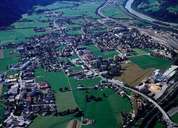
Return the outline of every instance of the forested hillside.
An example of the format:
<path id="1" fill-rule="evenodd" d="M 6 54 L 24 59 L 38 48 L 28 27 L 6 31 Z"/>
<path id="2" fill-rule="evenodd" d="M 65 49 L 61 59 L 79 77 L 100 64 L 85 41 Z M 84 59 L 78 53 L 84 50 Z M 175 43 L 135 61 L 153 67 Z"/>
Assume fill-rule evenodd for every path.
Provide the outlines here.
<path id="1" fill-rule="evenodd" d="M 178 22 L 178 0 L 135 0 L 135 2 L 133 6 L 133 7 L 139 11 L 140 11 L 146 14 L 161 20 L 174 22 Z"/>
<path id="2" fill-rule="evenodd" d="M 12 23 L 20 18 L 23 13 L 30 12 L 30 11 L 34 5 L 45 5 L 51 3 L 55 1 L 58 1 L 56 0 L 1 0 L 0 3 L 0 27 L 6 26 Z"/>

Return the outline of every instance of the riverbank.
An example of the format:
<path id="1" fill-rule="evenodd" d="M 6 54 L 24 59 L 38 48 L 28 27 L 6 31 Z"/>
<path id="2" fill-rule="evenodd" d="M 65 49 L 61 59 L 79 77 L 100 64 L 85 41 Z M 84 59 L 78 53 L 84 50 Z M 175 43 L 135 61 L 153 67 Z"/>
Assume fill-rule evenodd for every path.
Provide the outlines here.
<path id="1" fill-rule="evenodd" d="M 136 17 L 148 22 L 156 24 L 160 26 L 160 25 L 174 27 L 178 27 L 178 24 L 169 22 L 162 21 L 151 17 L 146 15 L 139 12 L 134 9 L 133 8 L 133 4 L 135 0 L 127 0 L 124 6 L 125 6 L 125 9 L 131 14 Z"/>

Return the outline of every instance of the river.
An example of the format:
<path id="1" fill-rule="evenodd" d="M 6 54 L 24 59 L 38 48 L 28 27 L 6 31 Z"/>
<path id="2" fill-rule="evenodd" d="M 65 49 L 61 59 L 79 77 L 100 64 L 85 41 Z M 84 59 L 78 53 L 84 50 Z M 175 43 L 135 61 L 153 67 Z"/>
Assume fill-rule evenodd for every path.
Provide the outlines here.
<path id="1" fill-rule="evenodd" d="M 156 23 L 158 25 L 171 26 L 169 27 L 173 26 L 171 27 L 175 26 L 178 26 L 178 24 L 169 22 L 162 21 L 151 17 L 137 11 L 132 8 L 132 3 L 133 5 L 134 0 L 127 0 L 126 5 L 125 3 L 125 8 L 128 12 L 137 17 L 144 20 L 152 23 Z"/>

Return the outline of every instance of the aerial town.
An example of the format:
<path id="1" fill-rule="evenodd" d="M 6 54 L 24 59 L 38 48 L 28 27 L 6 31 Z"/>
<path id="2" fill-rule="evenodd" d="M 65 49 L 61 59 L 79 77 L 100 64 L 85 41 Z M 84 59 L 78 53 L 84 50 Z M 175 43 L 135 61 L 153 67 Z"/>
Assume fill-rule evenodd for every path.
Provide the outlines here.
<path id="1" fill-rule="evenodd" d="M 178 127 L 178 121 L 173 120 L 172 116 L 178 113 L 178 101 L 177 97 L 178 87 L 178 66 L 177 59 L 178 48 L 176 43 L 178 40 L 177 28 L 168 28 L 161 23 L 157 25 L 156 22 L 146 27 L 134 25 L 135 20 L 121 21 L 103 14 L 102 10 L 118 0 L 107 0 L 96 8 L 96 13 L 99 19 L 92 18 L 83 15 L 79 16 L 65 16 L 66 3 L 63 3 L 65 7 L 64 12 L 58 11 L 54 9 L 38 9 L 35 13 L 42 15 L 48 20 L 41 19 L 42 24 L 48 22 L 48 27 L 34 27 L 32 30 L 36 33 L 44 33 L 42 34 L 37 34 L 31 37 L 27 37 L 23 40 L 18 42 L 10 41 L 7 43 L 0 43 L 0 64 L 6 55 L 6 51 L 9 50 L 9 56 L 17 55 L 17 61 L 14 63 L 6 64 L 5 68 L 2 72 L 0 67 L 1 101 L 3 105 L 3 113 L 0 127 L 5 128 L 38 128 L 43 127 L 56 128 L 113 128 L 117 127 L 128 128 L 160 128 L 154 125 L 160 125 L 169 128 L 174 128 Z M 103 108 L 111 98 L 116 99 L 110 102 L 113 112 L 109 111 L 111 108 Z M 109 114 L 119 114 L 118 121 L 113 117 L 101 117 Z M 70 6 L 80 6 L 76 3 L 69 2 Z M 46 118 L 46 124 L 41 118 L 49 117 L 53 119 Z M 12 61 L 14 58 L 9 57 L 6 61 Z M 141 61 L 142 57 L 146 57 L 147 59 Z M 148 58 L 154 59 L 154 62 L 151 62 Z M 149 67 L 150 62 L 154 65 Z M 75 23 L 79 18 L 79 23 Z M 156 63 L 158 59 L 161 63 Z M 150 68 L 144 68 L 145 65 Z M 61 122 L 67 122 L 65 125 Z M 99 103 L 100 107 L 96 108 Z M 80 34 L 76 33 L 80 30 Z M 110 125 L 108 121 L 112 121 Z"/>

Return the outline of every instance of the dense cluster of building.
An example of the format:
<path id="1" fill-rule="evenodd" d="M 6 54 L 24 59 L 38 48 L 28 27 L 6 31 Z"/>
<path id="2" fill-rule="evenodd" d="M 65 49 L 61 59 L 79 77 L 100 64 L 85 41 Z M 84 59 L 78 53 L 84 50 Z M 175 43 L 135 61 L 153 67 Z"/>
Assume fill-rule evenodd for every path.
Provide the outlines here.
<path id="1" fill-rule="evenodd" d="M 117 28 L 108 32 L 102 33 L 102 34 L 97 36 L 95 40 L 95 41 L 101 49 L 105 51 L 114 49 L 118 50 L 123 53 L 127 55 L 131 52 L 132 52 L 134 48 L 147 49 L 153 50 L 152 55 L 161 56 L 167 58 L 172 59 L 173 56 L 171 55 L 174 55 L 174 51 L 166 46 L 161 44 L 157 41 L 153 39 L 150 36 L 140 33 L 140 31 L 135 28 L 126 28 L 121 27 Z"/>
<path id="2" fill-rule="evenodd" d="M 23 128 L 29 125 L 35 117 L 36 116 L 40 114 L 41 115 L 48 115 L 53 113 L 53 114 L 57 111 L 56 108 L 54 95 L 52 91 L 50 86 L 46 83 L 45 82 L 41 83 L 36 82 L 36 80 L 34 74 L 34 70 L 32 62 L 31 63 L 25 64 L 19 64 L 20 68 L 20 72 L 16 73 L 12 75 L 7 75 L 3 78 L 4 80 L 5 85 L 3 86 L 6 86 L 8 90 L 3 96 L 5 100 L 6 107 L 5 110 L 5 119 L 3 123 L 4 128 L 5 127 L 12 128 L 16 127 L 21 128 Z M 18 70 L 14 69 L 13 69 L 14 72 Z"/>
<path id="3" fill-rule="evenodd" d="M 90 23 L 90 27 L 84 26 L 85 34 L 78 36 L 67 35 L 63 29 L 58 29 L 63 23 L 69 22 L 69 19 L 59 18 L 51 24 L 51 28 L 56 28 L 55 31 L 49 33 L 41 36 L 35 36 L 23 43 L 16 44 L 12 43 L 2 46 L 8 48 L 16 48 L 20 55 L 20 61 L 16 64 L 10 65 L 10 71 L 18 72 L 12 75 L 0 75 L 0 81 L 4 82 L 8 91 L 2 96 L 6 101 L 6 106 L 5 119 L 3 123 L 3 127 L 14 128 L 20 128 L 28 126 L 37 115 L 59 114 L 61 116 L 76 113 L 76 117 L 80 117 L 84 115 L 82 111 L 79 110 L 79 108 L 71 109 L 58 113 L 56 107 L 54 93 L 48 83 L 44 82 L 37 82 L 34 73 L 36 68 L 41 68 L 48 72 L 57 72 L 62 71 L 67 75 L 76 79 L 92 78 L 98 75 L 98 74 L 107 79 L 111 79 L 115 76 L 119 76 L 121 73 L 121 64 L 127 60 L 127 56 L 132 52 L 134 48 L 147 49 L 151 49 L 151 55 L 173 59 L 174 51 L 170 48 L 157 42 L 149 36 L 142 34 L 135 28 L 128 28 L 121 26 L 111 30 L 98 33 L 89 33 L 87 28 L 94 29 L 99 25 Z M 172 77 L 175 74 L 178 67 L 174 66 L 162 73 L 157 69 L 152 76 L 136 87 L 139 91 L 149 95 L 157 99 L 162 95 L 168 86 L 173 84 Z M 93 52 L 84 47 L 89 44 L 93 44 L 92 41 L 102 52 L 113 50 L 117 50 L 120 54 L 112 58 L 105 58 L 96 56 Z M 123 96 L 127 95 L 123 90 L 116 85 L 106 81 L 102 81 L 99 85 L 95 86 L 94 89 L 105 88 L 111 88 L 118 94 Z M 88 95 L 85 97 L 87 102 L 97 101 L 102 101 L 102 97 L 90 96 Z M 133 119 L 132 115 L 123 113 L 124 120 L 124 124 Z M 61 14 L 46 12 L 46 16 L 58 18 Z M 137 106 L 142 106 L 141 100 L 135 97 Z M 37 28 L 34 31 L 41 32 L 45 32 L 47 29 Z M 72 90 L 68 88 L 60 88 L 59 91 L 63 92 Z M 78 86 L 77 89 L 84 90 L 88 88 Z M 75 70 L 75 66 L 80 67 L 80 70 Z M 0 58 L 3 56 L 0 48 Z M 100 26 L 103 31 L 105 28 Z M 104 95 L 102 96 L 106 97 L 108 96 Z"/>

